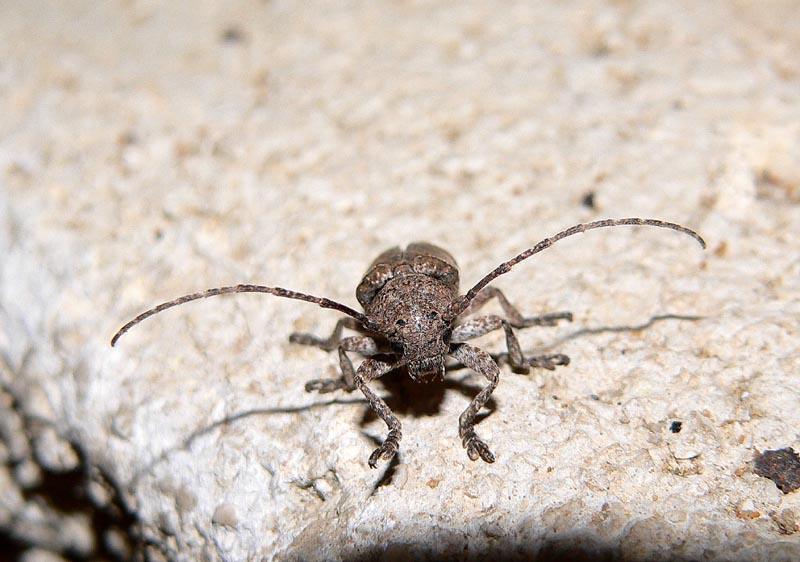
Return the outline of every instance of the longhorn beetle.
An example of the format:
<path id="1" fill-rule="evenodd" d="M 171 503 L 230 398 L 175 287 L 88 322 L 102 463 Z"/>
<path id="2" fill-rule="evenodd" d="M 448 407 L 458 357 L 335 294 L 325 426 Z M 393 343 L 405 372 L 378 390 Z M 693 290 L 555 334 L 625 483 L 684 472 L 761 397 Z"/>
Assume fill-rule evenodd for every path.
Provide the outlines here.
<path id="1" fill-rule="evenodd" d="M 389 428 L 388 437 L 369 455 L 369 465 L 374 469 L 380 459 L 389 460 L 397 453 L 402 435 L 400 422 L 383 400 L 368 387 L 367 383 L 403 366 L 414 381 L 425 382 L 443 380 L 445 372 L 445 355 L 450 355 L 467 367 L 484 376 L 490 383 L 474 397 L 459 419 L 459 435 L 470 459 L 492 463 L 495 459 L 487 444 L 476 435 L 474 424 L 477 413 L 485 405 L 498 383 L 499 367 L 490 354 L 465 342 L 500 328 L 505 332 L 508 361 L 514 370 L 525 373 L 532 367 L 553 370 L 556 366 L 569 364 L 569 357 L 559 354 L 524 358 L 513 329 L 535 326 L 554 326 L 559 320 L 572 321 L 572 313 L 560 312 L 524 318 L 499 289 L 487 286 L 496 278 L 510 271 L 513 266 L 567 237 L 597 228 L 634 225 L 668 228 L 691 236 L 705 249 L 705 241 L 695 232 L 678 224 L 652 219 L 627 218 L 618 220 L 607 219 L 573 226 L 550 237 L 496 267 L 463 295 L 458 296 L 459 272 L 454 258 L 442 248 L 423 242 L 413 243 L 403 250 L 396 246 L 384 252 L 373 262 L 356 290 L 357 299 L 364 309 L 364 314 L 335 301 L 282 288 L 244 284 L 210 289 L 176 298 L 143 312 L 124 325 L 111 339 L 112 347 L 124 333 L 143 320 L 166 309 L 199 299 L 231 293 L 262 293 L 309 302 L 344 313 L 349 317 L 340 319 L 328 339 L 302 333 L 291 333 L 290 341 L 331 351 L 337 348 L 342 373 L 340 378 L 311 380 L 305 386 L 306 391 L 326 393 L 341 389 L 350 392 L 358 388 L 365 396 L 370 406 Z M 458 316 L 475 311 L 495 297 L 507 317 L 488 315 L 457 323 Z M 357 352 L 366 358 L 355 371 L 347 352 Z M 359 331 L 362 335 L 341 338 L 343 328 Z"/>

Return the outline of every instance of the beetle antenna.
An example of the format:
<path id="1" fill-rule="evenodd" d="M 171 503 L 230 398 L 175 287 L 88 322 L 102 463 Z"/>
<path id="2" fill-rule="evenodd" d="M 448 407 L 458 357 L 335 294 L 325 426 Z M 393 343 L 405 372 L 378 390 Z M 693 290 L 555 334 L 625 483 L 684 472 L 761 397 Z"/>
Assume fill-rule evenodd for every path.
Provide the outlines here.
<path id="1" fill-rule="evenodd" d="M 299 300 L 314 303 L 321 307 L 337 310 L 354 318 L 363 325 L 367 323 L 367 316 L 347 306 L 332 300 L 301 293 L 278 287 L 270 287 L 258 285 L 239 284 L 235 286 L 222 287 L 209 289 L 201 292 L 185 295 L 152 308 L 140 314 L 121 327 L 110 341 L 112 348 L 120 337 L 131 328 L 142 321 L 169 308 L 195 300 L 221 295 L 236 293 L 266 293 L 281 297 Z"/>
<path id="2" fill-rule="evenodd" d="M 446 318 L 453 319 L 466 309 L 471 302 L 484 287 L 498 277 L 510 271 L 513 266 L 526 259 L 548 248 L 560 240 L 570 236 L 598 228 L 621 226 L 623 225 L 648 226 L 671 229 L 691 236 L 705 249 L 706 244 L 702 237 L 692 230 L 677 224 L 654 219 L 627 218 L 623 219 L 607 219 L 576 225 L 562 231 L 551 237 L 545 239 L 511 259 L 502 263 L 478 282 L 461 297 L 454 301 L 445 314 Z"/>

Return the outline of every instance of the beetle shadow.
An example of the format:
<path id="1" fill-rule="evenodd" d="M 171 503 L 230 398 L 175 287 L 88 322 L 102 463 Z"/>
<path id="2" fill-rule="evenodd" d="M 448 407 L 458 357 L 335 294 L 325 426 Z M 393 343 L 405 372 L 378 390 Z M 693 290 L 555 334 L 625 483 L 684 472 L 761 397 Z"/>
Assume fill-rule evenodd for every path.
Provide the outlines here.
<path id="1" fill-rule="evenodd" d="M 705 319 L 704 316 L 666 313 L 652 316 L 643 323 L 632 325 L 601 326 L 580 328 L 554 341 L 549 347 L 553 347 L 565 342 L 587 336 L 609 333 L 633 333 L 645 331 L 657 323 L 671 320 L 695 322 Z"/>
<path id="2" fill-rule="evenodd" d="M 448 365 L 446 369 L 445 380 L 427 383 L 416 382 L 408 376 L 405 367 L 382 377 L 380 381 L 386 392 L 381 394 L 388 407 L 397 415 L 410 416 L 414 418 L 439 415 L 445 392 L 454 390 L 471 400 L 486 386 L 469 382 L 469 376 L 456 379 L 449 376 L 451 372 L 467 368 L 461 365 Z M 476 419 L 476 423 L 492 413 L 498 406 L 491 396 Z M 371 408 L 367 407 L 359 424 L 363 427 L 379 419 L 377 415 Z"/>
<path id="3" fill-rule="evenodd" d="M 485 380 L 461 363 L 454 362 L 446 365 L 445 382 L 420 383 L 413 380 L 408 374 L 406 367 L 393 371 L 378 379 L 390 395 L 383 398 L 393 411 L 406 415 L 418 417 L 438 414 L 446 390 L 456 390 L 471 401 L 485 386 Z M 269 408 L 257 408 L 230 415 L 195 431 L 185 438 L 183 443 L 184 447 L 188 446 L 193 440 L 223 425 L 254 415 L 282 414 L 293 413 L 340 404 L 363 404 L 367 406 L 364 420 L 373 422 L 377 417 L 368 406 L 366 399 L 355 391 L 353 395 L 341 394 L 334 398 L 300 406 Z M 542 352 L 557 346 L 562 343 L 585 336 L 605 333 L 636 332 L 645 330 L 664 320 L 693 321 L 703 320 L 703 316 L 671 314 L 654 315 L 642 324 L 634 325 L 602 326 L 590 328 L 582 328 L 569 333 L 537 351 Z M 507 352 L 491 352 L 491 357 L 503 368 L 524 375 L 522 371 L 513 368 L 508 363 Z M 495 399 L 491 396 L 484 407 L 489 412 L 477 418 L 485 417 L 497 408 Z M 451 377 L 451 374 L 464 371 L 469 373 L 459 378 Z"/>
<path id="4" fill-rule="evenodd" d="M 445 382 L 419 383 L 414 381 L 409 377 L 405 366 L 378 379 L 389 395 L 383 399 L 395 414 L 415 417 L 430 416 L 439 414 L 445 391 L 456 390 L 471 400 L 485 387 L 485 381 L 478 375 L 473 374 L 457 378 L 452 377 L 453 373 L 464 371 L 471 372 L 469 368 L 460 363 L 446 365 Z M 703 319 L 702 316 L 665 313 L 653 316 L 641 324 L 633 325 L 604 326 L 578 329 L 556 340 L 551 344 L 538 350 L 541 353 L 556 348 L 564 342 L 586 336 L 607 333 L 640 332 L 652 327 L 656 323 L 669 320 L 686 321 L 697 321 Z M 490 353 L 493 360 L 504 369 L 508 369 L 517 374 L 526 375 L 525 371 L 510 366 L 507 352 Z M 476 424 L 492 414 L 498 405 L 491 396 L 475 419 Z M 363 427 L 379 418 L 377 414 L 367 406 L 359 423 Z M 524 354 L 528 357 L 537 354 Z"/>
<path id="5" fill-rule="evenodd" d="M 446 390 L 456 390 L 471 401 L 485 386 L 485 381 L 461 363 L 446 365 L 445 382 L 419 383 L 412 380 L 404 368 L 394 371 L 379 379 L 389 395 L 384 398 L 387 404 L 395 413 L 417 417 L 438 415 Z M 290 414 L 340 404 L 364 404 L 364 414 L 358 425 L 362 427 L 378 419 L 363 396 L 340 395 L 336 398 L 304 405 L 272 408 L 256 408 L 229 415 L 195 430 L 176 443 L 167 447 L 133 475 L 130 482 L 131 486 L 176 451 L 189 449 L 195 440 L 224 426 L 252 416 Z M 700 316 L 666 314 L 654 316 L 644 323 L 636 325 L 604 326 L 577 330 L 557 340 L 550 347 L 554 347 L 561 343 L 588 335 L 610 332 L 634 332 L 644 330 L 658 322 L 666 320 L 696 321 L 704 318 Z M 492 396 L 475 418 L 476 425 L 495 411 L 498 405 Z M 471 373 L 456 379 L 450 375 L 464 370 Z M 503 353 L 495 353 L 491 356 L 502 363 Z M 392 469 L 386 477 L 386 483 L 391 481 Z M 364 431 L 367 438 L 380 442 Z"/>
<path id="6" fill-rule="evenodd" d="M 461 380 L 445 379 L 444 383 L 421 384 L 414 381 L 402 369 L 380 379 L 390 394 L 385 400 L 394 412 L 416 417 L 438 414 L 446 390 L 455 389 L 471 399 L 481 390 L 481 386 L 468 384 Z M 142 478 L 151 473 L 155 467 L 177 451 L 190 449 L 196 440 L 221 428 L 253 416 L 292 414 L 337 405 L 364 405 L 364 414 L 360 423 L 362 427 L 378 418 L 363 396 L 349 396 L 345 395 L 328 400 L 297 406 L 266 408 L 255 408 L 224 416 L 193 431 L 177 442 L 165 448 L 132 476 L 130 486 L 134 485 Z M 476 425 L 496 408 L 496 403 L 491 398 L 484 407 L 489 411 L 479 413 L 476 417 Z M 379 483 L 385 485 L 390 483 L 398 456 L 389 467 Z M 382 439 L 366 432 L 361 432 L 379 446 Z M 452 367 L 448 366 L 446 370 L 450 371 Z"/>

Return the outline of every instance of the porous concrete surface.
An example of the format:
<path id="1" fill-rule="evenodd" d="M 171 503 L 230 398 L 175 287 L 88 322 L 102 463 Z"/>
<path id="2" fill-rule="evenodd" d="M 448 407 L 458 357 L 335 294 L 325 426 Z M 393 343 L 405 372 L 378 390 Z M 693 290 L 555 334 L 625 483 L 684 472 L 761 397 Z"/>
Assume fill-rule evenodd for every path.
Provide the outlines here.
<path id="1" fill-rule="evenodd" d="M 532 558 L 651 560 L 795 560 L 800 558 L 800 499 L 751 471 L 755 452 L 800 445 L 800 337 L 800 30 L 794 1 L 441 2 L 423 1 L 46 2 L 38 0 L 0 5 L 0 190 L 2 454 L 0 522 L 5 544 L 26 560 L 132 556 L 158 560 L 365 560 Z M 266 295 L 223 296 L 170 310 L 137 326 L 112 349 L 108 339 L 123 322 L 151 305 L 188 292 L 241 282 L 284 286 L 356 305 L 354 290 L 367 266 L 384 248 L 421 239 L 443 245 L 459 260 L 465 289 L 501 261 L 575 222 L 626 215 L 660 218 L 695 228 L 709 243 L 705 253 L 688 237 L 667 230 L 624 227 L 578 235 L 521 264 L 495 283 L 525 313 L 571 310 L 574 323 L 519 331 L 525 353 L 567 353 L 571 365 L 524 376 L 502 367 L 501 382 L 478 429 L 497 455 L 495 464 L 469 461 L 457 437 L 457 417 L 484 382 L 466 369 L 451 369 L 447 384 L 417 386 L 399 379 L 372 383 L 401 417 L 405 433 L 397 461 L 370 470 L 365 460 L 386 431 L 358 393 L 320 396 L 304 392 L 306 380 L 338 374 L 337 354 L 288 343 L 292 330 L 328 334 L 339 316 L 330 310 Z M 492 333 L 475 344 L 499 353 L 504 338 Z"/>

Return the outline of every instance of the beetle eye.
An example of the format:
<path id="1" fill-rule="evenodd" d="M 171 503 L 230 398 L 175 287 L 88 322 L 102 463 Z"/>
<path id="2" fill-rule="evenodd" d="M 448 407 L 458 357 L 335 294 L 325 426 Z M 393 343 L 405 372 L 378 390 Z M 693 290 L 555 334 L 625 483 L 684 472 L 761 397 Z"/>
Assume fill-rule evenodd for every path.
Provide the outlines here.
<path id="1" fill-rule="evenodd" d="M 402 356 L 404 352 L 404 348 L 402 344 L 397 342 L 392 342 L 391 344 L 391 348 L 393 352 L 399 356 Z"/>

